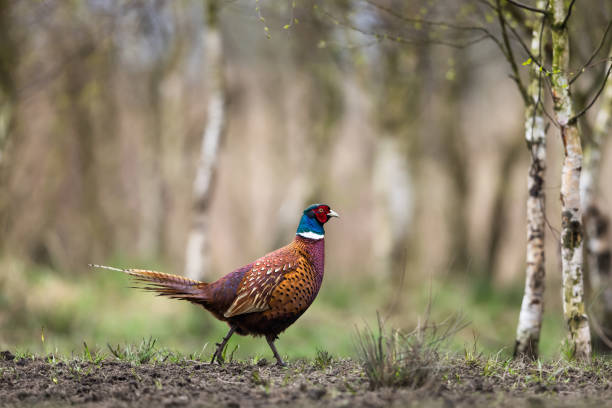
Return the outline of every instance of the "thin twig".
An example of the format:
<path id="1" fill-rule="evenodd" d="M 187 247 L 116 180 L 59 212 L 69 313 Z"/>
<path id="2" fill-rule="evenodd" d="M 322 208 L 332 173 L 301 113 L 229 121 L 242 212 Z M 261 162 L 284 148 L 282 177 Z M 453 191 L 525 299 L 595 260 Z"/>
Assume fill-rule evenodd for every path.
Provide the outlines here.
<path id="1" fill-rule="evenodd" d="M 510 65 L 514 74 L 513 80 L 514 79 L 519 89 L 519 91 L 526 105 L 530 103 L 529 98 L 527 91 L 520 78 L 520 76 L 512 48 L 510 44 L 507 32 L 506 25 L 506 21 L 503 15 L 502 8 L 500 4 L 500 0 L 496 0 L 498 20 L 501 28 L 502 33 L 502 37 L 506 51 L 506 58 Z"/>
<path id="2" fill-rule="evenodd" d="M 609 76 L 612 69 L 612 63 L 608 68 L 604 79 L 600 87 L 592 101 L 581 111 L 577 114 L 568 120 L 568 124 L 570 124 L 574 122 L 588 111 L 592 106 L 601 94 L 603 90 L 604 89 Z"/>
<path id="3" fill-rule="evenodd" d="M 572 0 L 568 8 L 568 11 L 562 23 L 561 27 L 564 29 L 566 28 L 566 25 L 571 15 L 573 8 L 573 6 L 576 0 Z"/>
<path id="4" fill-rule="evenodd" d="M 489 1 L 485 0 L 476 0 L 480 3 L 486 6 L 495 11 L 495 8 Z"/>
<path id="5" fill-rule="evenodd" d="M 612 341 L 604 332 L 604 331 L 594 315 L 590 314 L 590 321 L 592 325 L 593 330 L 596 332 L 600 339 L 607 347 L 612 349 Z"/>
<path id="6" fill-rule="evenodd" d="M 438 26 L 444 28 L 449 28 L 459 30 L 465 30 L 469 31 L 471 30 L 482 31 L 489 32 L 484 27 L 478 26 L 469 26 L 459 25 L 442 21 L 436 21 L 428 20 L 420 18 L 416 18 L 408 17 L 399 13 L 391 8 L 381 5 L 371 0 L 363 0 L 367 3 L 391 15 L 396 18 L 407 22 L 414 23 L 420 23 L 425 25 L 434 26 Z"/>
<path id="7" fill-rule="evenodd" d="M 483 36 L 471 39 L 464 42 L 455 42 L 442 40 L 428 39 L 412 39 L 404 37 L 398 34 L 380 33 L 366 30 L 346 21 L 341 21 L 327 11 L 318 6 L 319 12 L 331 20 L 334 24 L 338 24 L 367 36 L 375 38 L 380 41 L 385 40 L 393 41 L 399 43 L 416 45 L 429 44 L 436 44 L 448 46 L 454 48 L 465 48 L 480 42 L 485 39 L 490 38 L 489 35 L 485 34 Z"/>
<path id="8" fill-rule="evenodd" d="M 599 52 L 602 48 L 605 42 L 608 33 L 612 27 L 612 20 L 610 20 L 602 37 L 598 46 L 589 58 L 579 70 L 574 77 L 570 79 L 569 83 L 570 85 L 583 73 Z"/>
<path id="9" fill-rule="evenodd" d="M 546 15 L 549 13 L 545 10 L 544 10 L 522 3 L 519 2 L 515 0 L 507 0 L 508 2 L 509 3 L 520 8 L 525 9 L 530 11 Z"/>
<path id="10" fill-rule="evenodd" d="M 541 107 L 542 105 L 542 109 L 545 114 L 555 127 L 559 128 L 560 126 L 559 124 L 553 116 L 553 115 L 546 110 L 541 100 L 540 103 Z"/>
<path id="11" fill-rule="evenodd" d="M 548 70 L 546 70 L 541 62 L 531 52 L 529 48 L 525 43 L 517 31 L 511 25 L 507 25 L 513 34 L 515 38 L 519 43 L 523 49 L 537 66 L 542 68 L 544 71 L 548 73 Z"/>
<path id="12" fill-rule="evenodd" d="M 491 39 L 501 48 L 501 43 L 491 32 L 484 27 L 480 26 L 467 26 L 454 24 L 442 21 L 435 21 L 418 18 L 413 18 L 405 16 L 390 8 L 379 4 L 371 0 L 363 0 L 368 4 L 381 10 L 400 20 L 411 23 L 417 23 L 434 27 L 438 27 L 451 29 L 461 31 L 479 31 L 484 33 L 484 36 Z M 464 44 L 465 47 L 481 41 L 483 37 L 479 37 L 475 40 L 471 40 Z"/>

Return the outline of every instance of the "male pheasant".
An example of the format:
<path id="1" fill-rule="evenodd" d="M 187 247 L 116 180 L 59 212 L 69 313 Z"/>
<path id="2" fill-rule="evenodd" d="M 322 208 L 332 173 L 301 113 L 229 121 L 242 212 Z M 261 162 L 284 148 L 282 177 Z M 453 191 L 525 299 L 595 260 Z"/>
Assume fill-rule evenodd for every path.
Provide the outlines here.
<path id="1" fill-rule="evenodd" d="M 159 272 L 135 269 L 122 269 L 99 265 L 90 266 L 120 271 L 132 276 L 135 280 L 143 284 L 142 289 L 156 292 L 162 296 L 185 300 L 202 306 L 214 315 L 219 320 L 227 322 L 231 329 L 218 345 L 211 361 L 223 362 L 222 352 L 233 333 L 265 337 L 279 365 L 285 365 L 274 344 L 279 334 L 296 321 L 313 302 L 321 286 L 324 272 L 324 224 L 331 218 L 339 215 L 327 205 L 315 203 L 304 210 L 295 237 L 291 243 L 256 260 L 238 269 L 211 283 L 206 283 L 189 279 L 179 276 Z"/>

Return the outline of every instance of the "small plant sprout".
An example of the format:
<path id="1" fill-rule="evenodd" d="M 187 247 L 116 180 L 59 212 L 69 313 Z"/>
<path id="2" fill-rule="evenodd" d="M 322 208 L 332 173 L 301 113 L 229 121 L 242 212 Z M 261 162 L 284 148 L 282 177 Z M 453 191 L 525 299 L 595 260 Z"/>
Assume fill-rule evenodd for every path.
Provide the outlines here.
<path id="1" fill-rule="evenodd" d="M 331 354 L 326 350 L 321 349 L 317 349 L 315 358 L 314 363 L 313 365 L 318 369 L 325 369 L 331 365 L 333 361 L 333 358 Z"/>
<path id="2" fill-rule="evenodd" d="M 228 351 L 229 344 L 230 343 L 226 344 L 222 351 L 220 355 L 221 361 L 227 361 L 231 362 L 233 361 L 235 352 L 238 350 L 239 346 L 237 343 L 229 354 L 229 359 L 227 355 Z"/>
<path id="3" fill-rule="evenodd" d="M 143 339 L 141 343 L 137 347 L 130 345 L 125 346 L 123 349 L 118 345 L 114 347 L 108 343 L 107 346 L 112 355 L 118 359 L 123 361 L 127 361 L 137 365 L 144 364 L 154 361 L 158 361 L 161 357 L 160 352 L 155 347 L 157 339 L 151 337 L 148 339 Z"/>
<path id="4" fill-rule="evenodd" d="M 91 351 L 88 346 L 86 342 L 84 340 L 83 345 L 84 348 L 83 353 L 83 359 L 92 363 L 96 365 L 99 365 L 105 358 L 105 357 L 104 353 L 103 353 L 98 350 L 94 350 L 93 353 Z"/>
<path id="5" fill-rule="evenodd" d="M 482 357 L 480 353 L 479 353 L 477 349 L 478 339 L 476 335 L 474 333 L 474 339 L 471 347 L 464 347 L 464 357 L 466 364 L 471 365 L 476 365 L 481 357 Z"/>
<path id="6" fill-rule="evenodd" d="M 206 348 L 208 347 L 208 343 L 205 343 L 200 351 L 189 354 L 189 358 L 190 360 L 199 361 L 203 361 L 206 359 L 202 356 L 204 356 Z"/>

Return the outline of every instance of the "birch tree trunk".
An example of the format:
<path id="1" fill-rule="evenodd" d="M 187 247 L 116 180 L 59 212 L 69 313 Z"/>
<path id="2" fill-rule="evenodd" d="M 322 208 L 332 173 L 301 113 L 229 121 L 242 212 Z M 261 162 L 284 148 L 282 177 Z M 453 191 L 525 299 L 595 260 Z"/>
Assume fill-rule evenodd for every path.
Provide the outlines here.
<path id="1" fill-rule="evenodd" d="M 556 122 L 558 123 L 564 147 L 564 158 L 561 182 L 562 225 L 561 238 L 563 297 L 564 318 L 568 329 L 568 341 L 575 358 L 582 360 L 589 360 L 591 356 L 591 342 L 588 318 L 585 312 L 583 274 L 583 247 L 582 214 L 580 195 L 580 179 L 582 164 L 582 149 L 579 130 L 574 115 L 573 103 L 569 90 L 569 48 L 570 44 L 566 21 L 569 16 L 569 2 L 564 0 L 553 0 L 550 4 L 553 55 L 552 72 L 552 92 Z"/>
<path id="2" fill-rule="evenodd" d="M 592 292 L 596 296 L 601 298 L 601 302 L 597 302 L 602 331 L 601 335 L 612 338 L 612 290 L 610 278 L 610 270 L 611 252 L 609 236 L 609 218 L 602 210 L 598 201 L 601 169 L 601 150 L 607 136 L 612 130 L 612 81 L 608 80 L 603 91 L 600 109 L 597 114 L 592 136 L 585 146 L 583 167 L 581 181 L 581 197 L 584 211 L 586 258 Z M 612 59 L 612 49 L 609 55 Z"/>
<path id="3" fill-rule="evenodd" d="M 218 25 L 218 0 L 208 0 L 207 5 L 208 17 L 207 21 L 208 25 L 205 38 L 207 57 L 207 64 L 209 68 L 209 98 L 207 116 L 207 124 L 203 134 L 200 155 L 193 187 L 193 217 L 186 250 L 185 275 L 192 279 L 201 279 L 208 271 L 210 266 L 209 247 L 210 238 L 209 233 L 210 222 L 209 207 L 212 196 L 217 167 L 219 147 L 224 136 L 227 124 L 226 111 L 226 88 L 224 74 L 223 51 L 221 34 Z"/>
<path id="4" fill-rule="evenodd" d="M 544 188 L 546 165 L 546 129 L 541 99 L 541 76 L 538 65 L 534 62 L 529 67 L 529 85 L 527 91 L 529 99 L 529 104 L 525 111 L 525 138 L 531 159 L 528 175 L 527 224 L 526 270 L 525 289 L 520 312 L 514 353 L 514 357 L 526 357 L 537 360 L 543 309 L 543 298 L 545 287 L 545 192 Z M 530 52 L 537 58 L 542 58 L 540 51 L 543 47 L 541 34 L 543 21 L 537 17 L 533 28 Z M 545 0 L 539 0 L 536 7 L 545 8 Z"/>

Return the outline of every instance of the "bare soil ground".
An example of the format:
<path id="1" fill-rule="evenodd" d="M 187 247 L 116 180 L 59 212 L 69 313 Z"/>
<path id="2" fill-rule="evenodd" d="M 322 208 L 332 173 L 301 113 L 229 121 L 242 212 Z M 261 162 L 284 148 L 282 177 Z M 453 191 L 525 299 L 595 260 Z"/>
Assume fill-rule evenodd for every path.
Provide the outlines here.
<path id="1" fill-rule="evenodd" d="M 482 359 L 467 360 L 462 358 L 448 359 L 448 366 L 438 378 L 419 390 L 384 388 L 372 391 L 359 363 L 349 360 L 334 361 L 326 368 L 318 368 L 308 361 L 293 361 L 285 369 L 260 360 L 257 364 L 243 363 L 230 363 L 223 366 L 188 360 L 176 363 L 134 364 L 108 358 L 96 364 L 78 359 L 56 362 L 40 357 L 17 358 L 11 352 L 0 352 L 0 407 L 42 406 L 47 407 L 74 405 L 93 407 L 242 407 L 287 406 L 375 407 L 392 406 L 462 407 L 489 406 L 511 407 L 578 406 L 608 406 L 612 400 L 612 364 L 597 362 L 586 368 L 563 363 L 511 363 Z"/>

